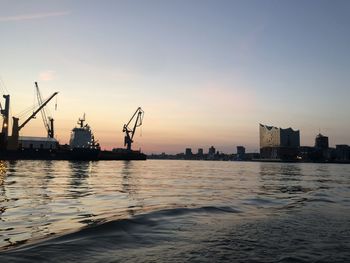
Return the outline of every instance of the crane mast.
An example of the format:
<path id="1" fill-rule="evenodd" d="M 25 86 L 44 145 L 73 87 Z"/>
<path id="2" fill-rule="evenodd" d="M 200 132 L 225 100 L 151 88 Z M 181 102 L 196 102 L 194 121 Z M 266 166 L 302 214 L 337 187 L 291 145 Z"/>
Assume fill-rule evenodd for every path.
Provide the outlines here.
<path id="1" fill-rule="evenodd" d="M 3 109 L 0 103 L 0 108 L 1 108 L 0 112 L 3 118 L 2 131 L 1 129 L 0 138 L 0 149 L 6 149 L 7 145 L 9 124 L 9 115 L 10 99 L 10 95 L 3 95 L 3 97 L 5 100 L 5 105 Z"/>
<path id="2" fill-rule="evenodd" d="M 130 151 L 131 151 L 131 146 L 133 142 L 133 138 L 137 127 L 141 126 L 142 124 L 144 113 L 144 111 L 140 108 L 142 107 L 138 107 L 134 114 L 132 116 L 128 123 L 123 125 L 123 132 L 125 132 L 124 142 L 124 146 L 126 146 L 127 150 Z M 135 122 L 132 128 L 128 127 L 135 118 Z"/>
<path id="3" fill-rule="evenodd" d="M 49 138 L 54 138 L 54 119 L 51 117 L 47 117 L 46 111 L 44 107 L 41 110 L 41 114 L 45 128 L 46 128 L 47 132 Z M 39 89 L 38 84 L 39 83 L 35 82 L 35 88 L 36 86 L 38 104 L 40 105 L 44 103 L 43 102 L 40 90 Z"/>

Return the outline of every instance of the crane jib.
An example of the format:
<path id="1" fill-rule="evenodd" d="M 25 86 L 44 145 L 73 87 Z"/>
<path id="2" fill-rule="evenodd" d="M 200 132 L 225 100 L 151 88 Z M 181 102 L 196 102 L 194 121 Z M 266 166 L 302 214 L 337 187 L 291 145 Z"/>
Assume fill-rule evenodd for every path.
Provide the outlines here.
<path id="1" fill-rule="evenodd" d="M 49 101 L 58 94 L 58 92 L 54 92 L 51 96 L 42 103 L 37 110 L 33 112 L 33 114 L 26 119 L 18 128 L 18 131 L 22 129 L 32 118 L 34 118 L 39 111 L 48 104 Z"/>

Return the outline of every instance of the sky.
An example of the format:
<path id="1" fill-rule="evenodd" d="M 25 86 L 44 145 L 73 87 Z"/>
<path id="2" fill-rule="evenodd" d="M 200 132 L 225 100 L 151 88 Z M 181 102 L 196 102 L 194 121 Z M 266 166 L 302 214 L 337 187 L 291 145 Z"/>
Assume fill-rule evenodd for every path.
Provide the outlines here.
<path id="1" fill-rule="evenodd" d="M 251 0 L 127 0 L 123 1 L 113 0 L 0 0 L 0 93 L 11 95 L 11 114 L 15 116 L 35 103 L 36 96 L 34 82 L 38 81 L 42 96 L 47 97 L 57 90 L 60 94 L 48 104 L 47 109 L 55 120 L 56 136 L 60 143 L 67 143 L 72 129 L 79 118 L 84 114 L 102 148 L 107 149 L 124 146 L 122 128 L 139 106 L 145 111 L 144 123 L 136 132 L 133 148 L 142 150 L 147 153 L 179 153 L 190 147 L 195 153 L 199 147 L 206 151 L 213 144 L 217 150 L 227 153 L 236 153 L 236 145 L 244 145 L 249 152 L 257 152 L 259 147 L 259 123 L 285 128 L 300 129 L 301 145 L 313 146 L 315 136 L 320 132 L 329 137 L 331 147 L 337 144 L 350 144 L 349 104 L 350 92 L 350 1 L 332 0 L 285 1 Z M 45 136 L 46 132 L 39 114 L 20 131 L 22 136 Z M 20 118 L 20 123 L 25 120 L 25 116 Z"/>

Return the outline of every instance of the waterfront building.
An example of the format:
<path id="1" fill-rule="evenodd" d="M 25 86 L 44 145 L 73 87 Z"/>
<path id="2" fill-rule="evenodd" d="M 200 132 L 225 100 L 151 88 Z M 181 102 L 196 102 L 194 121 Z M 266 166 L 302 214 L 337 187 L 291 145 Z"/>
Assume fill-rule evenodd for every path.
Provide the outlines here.
<path id="1" fill-rule="evenodd" d="M 264 124 L 259 124 L 260 142 L 260 154 L 261 158 L 266 159 L 296 159 L 298 153 L 298 149 L 300 146 L 300 134 L 299 130 L 294 130 L 291 128 L 284 129 L 272 126 L 262 125 Z"/>
<path id="2" fill-rule="evenodd" d="M 350 159 L 350 146 L 348 145 L 336 145 L 336 159 L 339 161 L 349 161 Z"/>
<path id="3" fill-rule="evenodd" d="M 237 159 L 239 160 L 243 160 L 245 157 L 245 147 L 243 146 L 237 146 Z"/>
<path id="4" fill-rule="evenodd" d="M 315 148 L 324 149 L 328 149 L 329 147 L 329 141 L 327 136 L 323 136 L 323 135 L 319 133 L 316 137 L 315 140 Z"/>
<path id="5" fill-rule="evenodd" d="M 198 151 L 197 155 L 199 156 L 203 156 L 204 152 L 203 153 L 203 148 L 199 148 Z"/>
<path id="6" fill-rule="evenodd" d="M 213 159 L 215 155 L 216 151 L 217 150 L 213 147 L 215 146 L 211 146 L 208 151 L 208 159 Z"/>
<path id="7" fill-rule="evenodd" d="M 186 148 L 185 153 L 186 157 L 188 157 L 192 156 L 192 149 L 190 148 Z"/>
<path id="8" fill-rule="evenodd" d="M 316 137 L 315 140 L 315 152 L 318 157 L 321 161 L 330 160 L 332 151 L 333 150 L 329 149 L 329 144 L 328 137 L 323 135 L 319 133 Z"/>
<path id="9" fill-rule="evenodd" d="M 217 150 L 213 147 L 215 146 L 211 146 L 208 151 L 208 155 L 215 155 L 216 151 Z"/>

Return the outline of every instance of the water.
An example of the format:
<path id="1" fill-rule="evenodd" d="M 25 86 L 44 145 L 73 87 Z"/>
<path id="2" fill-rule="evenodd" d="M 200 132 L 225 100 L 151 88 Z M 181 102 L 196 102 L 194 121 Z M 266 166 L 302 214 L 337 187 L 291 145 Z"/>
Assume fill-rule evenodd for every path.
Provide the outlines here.
<path id="1" fill-rule="evenodd" d="M 102 162 L 34 161 L 0 162 L 0 262 L 200 262 L 347 262 L 350 258 L 350 165 L 324 164 L 302 164 L 147 160 L 126 162 L 111 161 Z"/>

